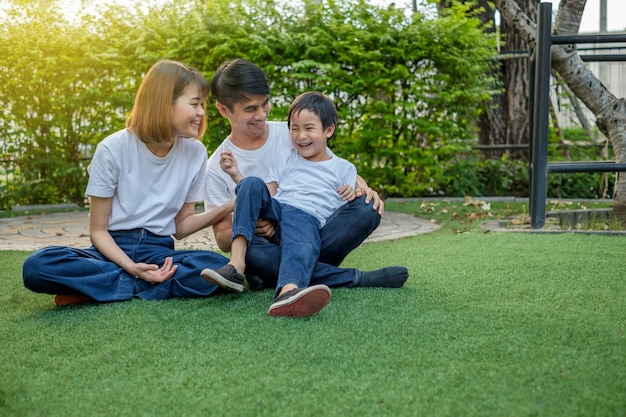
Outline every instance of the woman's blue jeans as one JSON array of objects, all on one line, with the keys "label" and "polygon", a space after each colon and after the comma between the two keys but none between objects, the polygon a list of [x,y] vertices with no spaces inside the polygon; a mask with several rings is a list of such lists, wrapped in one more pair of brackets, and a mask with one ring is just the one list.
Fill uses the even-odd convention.
[{"label": "woman's blue jeans", "polygon": [[126,231],[110,231],[112,237],[124,252],[135,262],[163,265],[167,257],[172,257],[174,265],[178,267],[173,277],[160,284],[152,284],[132,276],[116,264],[107,260],[94,246],[84,249],[56,246],[41,249],[31,254],[25,261],[23,267],[23,279],[25,287],[36,292],[54,294],[66,294],[81,293],[102,302],[130,300],[133,296],[148,300],[157,300],[175,297],[205,297],[211,295],[217,287],[203,280],[200,275],[201,270],[205,268],[217,269],[225,265],[228,261],[226,257],[209,251],[191,250],[175,250],[173,238],[169,236],[158,236],[144,229],[135,229]]},{"label": "woman's blue jeans", "polygon": [[[358,269],[338,267],[345,257],[365,240],[379,226],[380,218],[377,211],[372,208],[372,202],[365,204],[363,196],[344,205],[335,212],[319,232],[319,256],[312,269],[309,282],[299,282],[298,287],[304,287],[314,284],[323,284],[334,287],[359,285],[361,273]],[[244,215],[255,220],[252,225],[248,224],[244,229],[238,229],[237,220],[233,220],[233,237],[239,234],[246,236],[249,242],[246,258],[246,273],[255,274],[261,278],[265,287],[273,287],[278,290],[286,283],[294,281],[285,273],[285,279],[280,273],[282,262],[281,243],[287,238],[294,251],[305,250],[307,244],[318,245],[310,239],[304,242],[304,236],[311,236],[311,223],[302,223],[301,218],[296,219],[290,228],[298,231],[289,233],[279,230],[274,238],[268,239],[253,235],[257,217],[275,220],[281,219],[281,213],[273,203],[267,203],[267,199],[274,201],[269,195],[266,185],[259,178],[249,177],[240,182],[237,188],[237,206],[243,199],[256,201],[265,206],[263,213],[253,217],[254,207]],[[305,225],[308,232],[301,234],[298,230],[305,230]]]}]

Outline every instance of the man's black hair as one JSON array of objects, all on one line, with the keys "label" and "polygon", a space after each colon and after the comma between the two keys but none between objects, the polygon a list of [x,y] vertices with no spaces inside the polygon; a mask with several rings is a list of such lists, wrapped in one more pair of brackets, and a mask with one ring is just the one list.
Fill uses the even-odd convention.
[{"label": "man's black hair", "polygon": [[248,61],[241,59],[235,59],[235,60],[223,62],[217,70],[211,81],[211,93],[216,100],[226,106],[232,111],[236,103],[245,101],[252,96],[270,96],[270,85],[267,77],[263,70],[256,65]]}]

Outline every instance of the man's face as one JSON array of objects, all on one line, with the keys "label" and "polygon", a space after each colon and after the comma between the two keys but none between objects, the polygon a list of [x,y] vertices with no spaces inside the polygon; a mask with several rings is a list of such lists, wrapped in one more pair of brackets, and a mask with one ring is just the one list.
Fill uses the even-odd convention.
[{"label": "man's face", "polygon": [[259,95],[261,96],[251,96],[247,101],[235,103],[232,111],[223,105],[219,107],[221,114],[229,119],[231,124],[231,128],[234,135],[248,135],[254,137],[265,134],[266,121],[271,108],[269,100],[269,96]]}]

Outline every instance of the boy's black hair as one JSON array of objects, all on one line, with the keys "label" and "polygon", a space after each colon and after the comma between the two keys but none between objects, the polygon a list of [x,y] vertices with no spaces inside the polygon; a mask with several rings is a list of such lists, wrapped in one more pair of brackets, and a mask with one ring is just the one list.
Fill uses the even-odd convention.
[{"label": "boy's black hair", "polygon": [[[291,104],[288,112],[287,123],[290,128],[292,114],[296,114],[304,110],[308,110],[320,117],[322,124],[324,130],[332,125],[337,127],[338,121],[338,115],[335,104],[326,96],[319,92],[305,92],[297,97]],[[328,140],[329,140],[333,137],[331,136]]]},{"label": "boy's black hair", "polygon": [[270,96],[270,85],[267,77],[263,70],[251,62],[241,59],[236,59],[231,61],[226,61],[222,63],[211,80],[211,92],[213,97],[219,102],[225,105],[232,111],[235,104],[247,100],[251,96]]}]

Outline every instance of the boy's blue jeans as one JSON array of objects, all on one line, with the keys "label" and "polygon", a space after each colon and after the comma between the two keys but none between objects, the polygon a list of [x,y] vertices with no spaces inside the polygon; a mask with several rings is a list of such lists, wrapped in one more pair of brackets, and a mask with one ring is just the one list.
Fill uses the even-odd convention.
[{"label": "boy's blue jeans", "polygon": [[31,254],[25,261],[23,267],[23,279],[25,287],[36,292],[54,294],[64,294],[81,293],[102,302],[129,300],[134,296],[149,300],[155,300],[176,297],[204,297],[212,294],[217,287],[203,280],[199,273],[205,268],[219,268],[225,265],[229,260],[223,256],[209,251],[191,250],[175,250],[173,238],[169,236],[158,236],[144,229],[135,229],[124,231],[111,231],[110,234],[123,251],[135,262],[142,262],[162,266],[167,257],[172,257],[174,265],[178,267],[173,277],[161,284],[152,284],[130,275],[120,267],[107,259],[93,246],[87,249],[56,246],[41,249]]},{"label": "boy's blue jeans", "polygon": [[[276,209],[275,203],[268,203],[266,199],[272,200],[263,181],[257,178],[249,177],[240,182],[237,188],[237,205],[242,204],[240,200],[249,199],[259,201],[266,206],[264,212],[255,218],[249,211],[244,216],[255,219],[252,225],[248,224],[245,230],[238,230],[237,220],[233,219],[233,237],[240,233],[248,238],[249,244],[246,259],[246,273],[258,275],[263,281],[265,287],[275,287],[278,291],[285,283],[292,282],[301,287],[316,284],[323,284],[333,287],[359,285],[361,273],[358,269],[337,267],[349,253],[360,244],[379,226],[380,218],[377,211],[372,209],[372,203],[365,205],[363,196],[344,205],[334,213],[321,230],[316,233],[319,237],[319,250],[316,249],[318,243],[311,239],[313,229],[320,227],[317,219],[305,213],[310,219],[305,221],[303,216],[296,217],[288,226],[292,231],[277,230],[277,235],[270,239],[253,235],[257,217],[276,220],[281,219],[281,212]],[[285,270],[284,277],[280,272],[282,264],[281,245],[284,241],[291,246],[290,252],[315,251],[319,253],[318,261],[313,264],[309,282],[294,282],[295,276],[288,276],[289,270]],[[310,262],[312,255],[308,254],[306,260]]]}]

